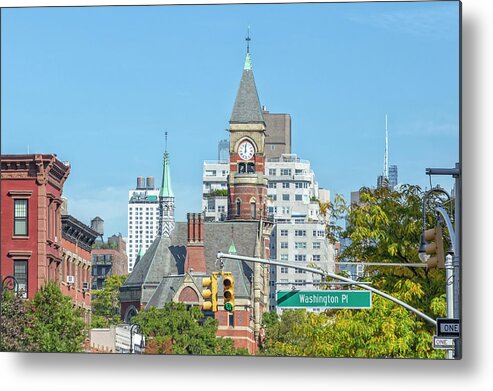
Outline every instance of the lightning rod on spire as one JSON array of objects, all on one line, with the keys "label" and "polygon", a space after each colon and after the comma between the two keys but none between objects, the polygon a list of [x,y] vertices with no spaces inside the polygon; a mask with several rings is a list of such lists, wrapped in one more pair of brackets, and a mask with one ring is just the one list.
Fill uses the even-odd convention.
[{"label": "lightning rod on spire", "polygon": [[247,42],[247,53],[249,53],[249,44],[251,40],[250,35],[250,25],[248,25],[247,36],[245,39]]}]

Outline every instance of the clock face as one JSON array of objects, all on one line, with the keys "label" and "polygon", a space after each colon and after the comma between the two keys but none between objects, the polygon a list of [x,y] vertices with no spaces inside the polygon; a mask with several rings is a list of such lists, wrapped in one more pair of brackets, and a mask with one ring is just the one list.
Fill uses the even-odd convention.
[{"label": "clock face", "polygon": [[250,160],[253,156],[255,152],[254,147],[251,142],[250,142],[246,140],[240,144],[238,149],[238,153],[241,159],[246,160]]}]

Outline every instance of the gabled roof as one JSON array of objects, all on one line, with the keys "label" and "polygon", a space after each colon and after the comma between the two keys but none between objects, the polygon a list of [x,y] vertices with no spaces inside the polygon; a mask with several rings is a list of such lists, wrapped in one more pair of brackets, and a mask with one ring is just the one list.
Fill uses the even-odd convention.
[{"label": "gabled roof", "polygon": [[264,123],[262,112],[257,91],[252,68],[251,63],[250,55],[248,52],[246,55],[245,63],[242,76],[234,105],[232,114],[230,119],[230,123]]},{"label": "gabled roof", "polygon": [[[145,287],[146,293],[142,292],[142,300],[150,305],[160,308],[170,301],[183,281],[187,238],[187,223],[177,222],[170,238],[162,237],[157,237],[144,255],[136,265],[121,289],[122,291],[137,287],[142,291]],[[251,257],[255,256],[255,246],[258,228],[258,222],[252,221],[236,221],[234,222],[204,222],[204,254],[206,261],[207,275],[219,269],[216,265],[216,256],[218,252],[227,252],[233,240],[238,254]],[[251,291],[250,287],[253,267],[249,262],[225,260],[223,270],[232,272],[235,279],[235,296],[249,298]],[[197,274],[193,276],[195,282],[198,287],[202,288],[202,276]],[[151,292],[146,292],[150,289],[155,289]],[[233,225],[236,229],[232,230]]]}]

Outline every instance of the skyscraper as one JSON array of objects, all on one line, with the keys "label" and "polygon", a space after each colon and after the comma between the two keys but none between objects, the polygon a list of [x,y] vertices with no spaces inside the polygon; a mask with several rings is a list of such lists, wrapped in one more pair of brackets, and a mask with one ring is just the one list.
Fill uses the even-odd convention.
[{"label": "skyscraper", "polygon": [[154,187],[154,177],[147,177],[147,181],[142,177],[137,177],[137,185],[135,189],[129,190],[128,213],[128,235],[127,244],[128,266],[128,273],[132,272],[138,254],[141,249],[145,252],[153,242],[158,233],[159,215],[159,190]]},{"label": "skyscraper", "polygon": [[392,189],[393,189],[397,186],[398,182],[398,169],[397,165],[390,165],[389,168],[389,184]]}]

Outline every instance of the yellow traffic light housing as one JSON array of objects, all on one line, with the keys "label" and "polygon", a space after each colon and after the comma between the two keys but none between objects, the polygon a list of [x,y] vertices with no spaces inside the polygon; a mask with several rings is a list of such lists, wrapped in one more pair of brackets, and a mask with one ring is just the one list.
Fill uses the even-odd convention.
[{"label": "yellow traffic light housing", "polygon": [[231,272],[223,272],[223,285],[224,309],[229,312],[233,312],[235,307],[234,292],[234,278]]},{"label": "yellow traffic light housing", "polygon": [[210,277],[206,277],[202,279],[202,284],[204,288],[202,292],[202,297],[204,298],[204,302],[202,306],[202,310],[206,311],[210,311],[217,312],[217,298],[218,294],[217,279],[217,275],[214,274]]},{"label": "yellow traffic light housing", "polygon": [[424,231],[424,240],[426,241],[425,252],[430,256],[426,262],[429,269],[430,268],[444,268],[445,258],[444,259],[443,236],[442,229],[440,225],[438,225],[431,229]]}]

